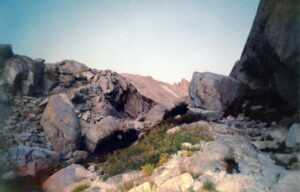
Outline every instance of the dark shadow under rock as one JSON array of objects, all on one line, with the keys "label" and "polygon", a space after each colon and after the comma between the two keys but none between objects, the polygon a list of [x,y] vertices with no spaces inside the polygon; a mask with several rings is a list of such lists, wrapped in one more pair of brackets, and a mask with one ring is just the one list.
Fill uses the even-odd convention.
[{"label": "dark shadow under rock", "polygon": [[90,159],[95,160],[105,161],[105,159],[106,155],[115,151],[115,150],[122,149],[128,147],[135,142],[138,138],[138,131],[134,129],[129,129],[129,130],[125,132],[121,131],[117,131],[115,132],[103,139],[102,140],[97,146],[93,153],[90,155]]},{"label": "dark shadow under rock", "polygon": [[163,118],[164,119],[166,120],[172,118],[176,117],[177,115],[181,115],[181,116],[186,114],[188,111],[188,105],[185,103],[181,103],[177,105],[171,109],[166,112]]}]

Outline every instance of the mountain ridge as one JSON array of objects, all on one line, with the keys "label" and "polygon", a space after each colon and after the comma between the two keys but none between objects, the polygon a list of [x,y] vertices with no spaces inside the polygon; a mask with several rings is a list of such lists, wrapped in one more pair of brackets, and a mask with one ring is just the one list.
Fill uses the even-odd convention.
[{"label": "mountain ridge", "polygon": [[184,99],[184,98],[188,96],[188,91],[189,81],[182,79],[180,82],[171,84],[166,82],[161,81],[154,79],[150,76],[144,76],[136,74],[125,73],[121,73],[122,77],[123,76],[131,82],[138,90],[142,95],[168,107],[172,107],[177,102]]}]

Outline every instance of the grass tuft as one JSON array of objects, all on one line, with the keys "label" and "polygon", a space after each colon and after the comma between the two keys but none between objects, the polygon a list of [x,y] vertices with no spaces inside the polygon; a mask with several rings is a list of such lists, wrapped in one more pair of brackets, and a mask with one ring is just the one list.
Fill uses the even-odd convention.
[{"label": "grass tuft", "polygon": [[78,186],[71,191],[73,192],[82,192],[90,187],[90,185],[84,184],[79,186]]},{"label": "grass tuft", "polygon": [[214,183],[212,181],[208,180],[204,182],[202,188],[203,190],[212,192],[216,192],[216,187]]},{"label": "grass tuft", "polygon": [[161,156],[160,157],[158,162],[156,166],[159,167],[161,166],[168,161],[169,157],[169,154],[167,153],[163,153],[159,155]]},{"label": "grass tuft", "polygon": [[148,163],[146,164],[141,167],[141,171],[147,176],[151,175],[155,167],[153,164]]}]

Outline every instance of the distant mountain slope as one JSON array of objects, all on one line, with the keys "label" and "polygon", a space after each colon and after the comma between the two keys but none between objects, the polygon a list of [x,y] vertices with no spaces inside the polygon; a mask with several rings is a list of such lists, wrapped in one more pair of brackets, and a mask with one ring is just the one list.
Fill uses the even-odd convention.
[{"label": "distant mountain slope", "polygon": [[156,80],[149,76],[144,76],[132,74],[124,73],[120,74],[130,81],[137,89],[142,95],[151,99],[161,104],[163,104],[167,106],[171,106],[178,100],[184,97],[188,96],[188,91],[189,81],[182,79],[181,82],[172,84],[167,83]]}]

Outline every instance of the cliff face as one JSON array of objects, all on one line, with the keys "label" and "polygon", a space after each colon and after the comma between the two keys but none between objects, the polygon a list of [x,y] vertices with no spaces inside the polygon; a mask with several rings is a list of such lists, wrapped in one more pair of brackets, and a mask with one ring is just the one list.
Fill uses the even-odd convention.
[{"label": "cliff face", "polygon": [[253,90],[258,90],[271,91],[280,95],[284,101],[288,102],[292,108],[299,109],[299,98],[300,94],[299,83],[299,76],[300,72],[299,68],[300,58],[300,41],[299,37],[300,31],[300,0],[294,0],[278,1],[276,0],[261,0],[253,25],[243,51],[240,59],[235,65],[230,74],[231,77],[235,78],[248,85]]}]

